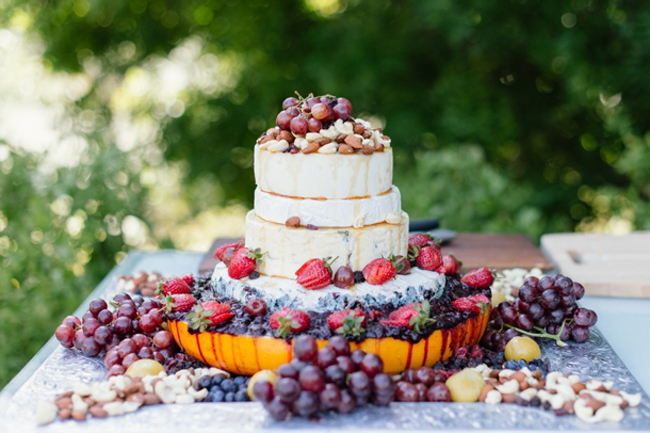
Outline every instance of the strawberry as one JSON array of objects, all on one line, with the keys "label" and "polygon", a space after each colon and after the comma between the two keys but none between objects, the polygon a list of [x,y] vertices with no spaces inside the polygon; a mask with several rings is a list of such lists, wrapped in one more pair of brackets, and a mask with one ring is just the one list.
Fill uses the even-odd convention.
[{"label": "strawberry", "polygon": [[290,309],[287,307],[283,307],[282,309],[277,311],[272,314],[269,320],[269,325],[271,329],[277,330],[276,332],[278,337],[284,338],[293,332],[294,333],[307,329],[310,323],[310,318],[308,314],[302,311]]},{"label": "strawberry", "polygon": [[327,324],[330,330],[342,335],[351,335],[355,337],[359,337],[361,333],[365,331],[364,327],[366,322],[366,317],[362,310],[358,308],[354,310],[345,309],[330,314],[327,319]]},{"label": "strawberry", "polygon": [[389,259],[393,265],[397,274],[404,275],[409,274],[411,266],[408,258],[401,255],[395,256],[391,254],[389,257]]},{"label": "strawberry", "polygon": [[465,297],[454,300],[451,305],[455,309],[459,311],[468,311],[474,314],[481,314],[486,311],[490,301],[486,296],[482,295],[477,296]]},{"label": "strawberry", "polygon": [[225,250],[231,247],[232,247],[236,250],[237,250],[243,247],[244,243],[244,239],[243,239],[238,242],[234,243],[225,244],[218,247],[214,250],[213,257],[218,260],[223,261],[223,254]]},{"label": "strawberry", "polygon": [[180,277],[181,280],[185,282],[188,286],[193,284],[194,283],[194,279],[193,274],[189,273]]},{"label": "strawberry", "polygon": [[363,269],[362,273],[367,283],[374,285],[381,285],[395,276],[396,270],[393,264],[390,260],[382,258],[377,258],[368,263]]},{"label": "strawberry", "polygon": [[430,242],[434,240],[433,239],[430,235],[422,233],[417,233],[410,235],[408,239],[408,245],[411,246],[422,247],[426,245]]},{"label": "strawberry", "polygon": [[331,259],[331,256],[324,259],[311,259],[306,262],[297,270],[295,274],[297,277],[296,282],[306,289],[320,289],[326,287],[331,284],[332,278],[332,274],[331,265],[338,257]]},{"label": "strawberry", "polygon": [[462,266],[462,262],[459,262],[452,254],[442,256],[442,263],[436,272],[442,273],[448,275],[453,275],[457,274],[460,266]]},{"label": "strawberry", "polygon": [[442,263],[442,256],[440,251],[431,246],[424,246],[417,251],[417,255],[415,260],[418,267],[425,270],[435,271],[439,268]]},{"label": "strawberry", "polygon": [[163,298],[164,306],[166,312],[182,312],[190,310],[196,303],[195,298],[190,294],[184,293],[172,295]]},{"label": "strawberry", "polygon": [[415,304],[411,303],[401,307],[397,310],[390,313],[388,319],[378,321],[382,324],[389,326],[405,327],[413,330],[418,333],[420,332],[422,327],[434,322],[434,320],[430,318],[430,303],[426,299],[420,304]]},{"label": "strawberry", "polygon": [[493,281],[494,277],[491,271],[485,267],[482,267],[468,272],[461,278],[461,282],[469,286],[477,288],[489,288]]},{"label": "strawberry", "polygon": [[240,279],[247,276],[256,269],[257,263],[258,265],[263,254],[262,254],[259,249],[251,250],[241,246],[234,254],[228,266],[228,275],[234,279]]},{"label": "strawberry", "polygon": [[202,332],[209,326],[210,326],[219,324],[235,316],[231,313],[230,305],[225,303],[221,303],[214,301],[208,301],[195,306],[192,313],[188,314],[188,319],[190,319],[190,325],[192,329]]},{"label": "strawberry", "polygon": [[159,286],[159,294],[162,294],[163,296],[167,296],[185,293],[192,293],[189,284],[185,281],[186,276],[181,277],[172,277],[163,282]]}]

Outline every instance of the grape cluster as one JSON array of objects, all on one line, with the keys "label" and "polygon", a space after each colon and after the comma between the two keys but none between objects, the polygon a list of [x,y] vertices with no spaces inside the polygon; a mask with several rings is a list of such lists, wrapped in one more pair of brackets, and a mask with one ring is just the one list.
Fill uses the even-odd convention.
[{"label": "grape cluster", "polygon": [[247,386],[250,378],[245,376],[238,376],[230,378],[223,374],[217,374],[215,375],[206,375],[202,376],[198,379],[197,386],[199,390],[204,389],[208,389],[208,394],[202,402],[243,402],[249,400],[247,393]]},{"label": "grape cluster", "polygon": [[561,274],[550,276],[545,276],[540,279],[536,277],[528,277],[518,291],[518,297],[512,302],[502,302],[491,311],[491,319],[481,341],[482,346],[499,351],[503,351],[508,341],[514,337],[522,334],[534,337],[540,337],[553,339],[560,345],[564,345],[564,341],[572,340],[579,343],[587,341],[589,337],[589,328],[597,322],[597,316],[594,311],[579,307],[576,301],[584,296],[585,290],[582,285]]},{"label": "grape cluster", "polygon": [[417,369],[410,369],[403,372],[401,378],[396,384],[395,400],[402,402],[423,402],[427,401],[436,402],[446,402],[450,401],[450,394],[445,382],[450,375],[448,371],[436,370],[429,367],[421,367]]},{"label": "grape cluster", "polygon": [[337,98],[330,95],[319,97],[314,97],[311,95],[305,99],[298,99],[294,97],[287,98],[283,101],[282,110],[276,117],[276,125],[282,130],[290,131],[296,135],[303,135],[309,132],[318,132],[322,129],[328,127],[331,123],[337,119],[347,120],[351,117],[352,105],[346,98]]},{"label": "grape cluster", "polygon": [[163,320],[161,305],[157,300],[145,300],[139,296],[131,297],[128,293],[123,292],[116,295],[110,304],[115,307],[112,311],[107,302],[100,298],[91,301],[87,312],[80,319],[74,316],[67,316],[56,329],[55,336],[61,345],[69,349],[75,348],[87,357],[95,357],[104,354],[104,363],[110,376],[122,375],[131,364],[139,359],[154,359],[162,364],[176,353],[172,335],[162,328]]},{"label": "grape cluster", "polygon": [[376,354],[367,354],[360,350],[350,351],[349,343],[341,336],[336,336],[330,339],[327,345],[319,350],[315,340],[311,337],[303,335],[294,340],[293,351],[294,356],[292,361],[279,367],[274,384],[265,380],[257,381],[253,387],[253,395],[255,399],[262,402],[265,408],[274,419],[283,420],[290,414],[306,417],[311,416],[320,411],[324,412],[332,410],[341,413],[349,413],[359,406],[363,406],[370,402],[380,406],[387,406],[395,397],[395,385],[391,376],[383,372],[383,362]]}]

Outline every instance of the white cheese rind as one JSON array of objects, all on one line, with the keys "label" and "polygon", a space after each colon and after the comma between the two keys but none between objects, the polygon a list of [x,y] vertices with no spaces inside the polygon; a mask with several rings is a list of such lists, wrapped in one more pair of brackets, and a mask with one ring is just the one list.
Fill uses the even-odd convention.
[{"label": "white cheese rind", "polygon": [[437,298],[442,295],[446,282],[444,274],[413,268],[409,275],[399,275],[380,286],[363,283],[357,284],[348,289],[342,289],[331,285],[319,290],[307,290],[297,284],[295,280],[262,276],[253,280],[248,279],[234,280],[228,276],[226,266],[220,262],[215,268],[211,281],[212,289],[216,294],[234,299],[244,304],[252,297],[260,297],[265,301],[269,310],[274,311],[286,306],[293,309],[321,312],[334,311],[347,308],[357,301],[368,307],[376,307],[391,303],[395,308],[413,302],[422,302],[425,292],[430,294],[426,298]]},{"label": "white cheese rind", "polygon": [[391,255],[406,255],[408,238],[408,215],[402,211],[402,222],[396,225],[380,224],[358,228],[349,227],[341,228],[320,228],[316,230],[309,230],[302,227],[296,228],[261,220],[252,209],[246,216],[245,245],[251,249],[260,248],[264,255],[258,268],[259,272],[266,275],[290,278],[295,278],[295,272],[308,260],[314,258],[339,257],[333,264],[334,269],[346,263],[354,270],[362,270],[364,266],[374,259]]},{"label": "white cheese rind", "polygon": [[379,195],[390,190],[392,186],[392,149],[388,148],[382,152],[377,152],[371,155],[351,154],[350,155],[313,153],[309,154],[292,154],[277,152],[271,152],[256,145],[254,152],[254,170],[256,183],[262,191],[293,197],[337,199],[370,197]]},{"label": "white cheese rind", "polygon": [[271,194],[263,191],[258,187],[255,191],[255,201],[254,205],[255,211],[261,219],[283,225],[290,217],[299,216],[301,225],[311,224],[320,227],[350,227],[355,225],[355,221],[362,216],[362,225],[370,225],[385,222],[388,215],[401,213],[401,206],[400,193],[397,187],[393,186],[387,194],[361,199],[337,199],[321,200],[285,197]]}]

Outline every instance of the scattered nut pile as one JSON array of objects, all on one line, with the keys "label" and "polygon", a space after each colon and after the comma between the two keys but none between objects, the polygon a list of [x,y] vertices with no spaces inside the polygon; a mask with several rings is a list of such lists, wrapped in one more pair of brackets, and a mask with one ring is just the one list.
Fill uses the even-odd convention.
[{"label": "scattered nut pile", "polygon": [[612,383],[593,379],[582,383],[577,375],[565,375],[557,371],[549,372],[543,380],[543,372],[538,370],[532,371],[525,367],[517,371],[508,369],[494,370],[483,364],[474,369],[485,379],[485,384],[479,395],[478,400],[488,404],[513,403],[523,406],[539,406],[559,416],[570,414],[575,414],[580,420],[590,423],[602,421],[620,421],[623,417],[623,410],[627,407],[634,407],[640,404],[641,394],[630,394],[612,389]]},{"label": "scattered nut pile", "polygon": [[534,268],[530,270],[520,268],[515,268],[511,269],[507,269],[497,272],[493,282],[490,287],[492,291],[492,305],[494,306],[504,301],[513,302],[517,295],[518,288],[524,284],[524,280],[529,277],[532,276],[540,278],[544,275],[540,268]]},{"label": "scattered nut pile", "polygon": [[119,275],[117,284],[115,290],[118,292],[125,291],[138,294],[144,296],[151,297],[155,295],[159,283],[163,281],[163,276],[157,272],[148,273],[141,271],[134,276],[126,275]]},{"label": "scattered nut pile", "polygon": [[301,152],[305,154],[315,153],[332,154],[336,153],[345,154],[359,154],[370,155],[376,152],[383,152],[385,147],[390,147],[391,139],[382,133],[380,129],[373,129],[368,121],[357,119],[346,121],[338,118],[328,129],[321,129],[317,132],[308,132],[303,135],[296,135],[287,130],[282,130],[278,127],[270,128],[258,139],[257,144],[261,149],[266,149],[271,152],[281,152],[296,153]]},{"label": "scattered nut pile", "polygon": [[39,425],[47,424],[54,421],[57,416],[62,419],[74,419],[80,421],[86,420],[89,415],[96,418],[121,415],[135,411],[142,406],[160,404],[188,404],[203,400],[208,394],[208,389],[198,390],[197,382],[199,378],[205,375],[221,375],[228,377],[230,373],[214,368],[200,368],[196,369],[181,370],[172,375],[161,372],[157,375],[147,375],[143,377],[115,376],[105,381],[91,384],[78,383],[71,390],[58,395],[53,402],[40,402],[36,409],[36,420]]}]

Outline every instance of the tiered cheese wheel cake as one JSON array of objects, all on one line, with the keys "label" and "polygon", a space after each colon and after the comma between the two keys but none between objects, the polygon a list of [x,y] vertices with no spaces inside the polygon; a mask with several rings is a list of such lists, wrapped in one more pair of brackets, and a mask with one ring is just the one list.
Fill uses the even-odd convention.
[{"label": "tiered cheese wheel cake", "polygon": [[[458,312],[449,306],[453,299],[470,295],[489,295],[489,290],[472,288],[460,282],[455,269],[446,273],[436,243],[430,242],[409,245],[408,216],[401,208],[400,190],[392,184],[393,154],[390,138],[364,120],[350,117],[351,105],[342,98],[327,97],[285,101],[277,120],[278,126],[267,131],[256,141],[254,152],[255,189],[254,208],[246,215],[245,241],[217,254],[223,261],[216,266],[210,280],[193,292],[198,301],[214,300],[230,305],[234,318],[196,333],[181,312],[172,317],[170,328],[178,343],[189,353],[210,364],[236,372],[250,374],[260,369],[276,367],[291,357],[291,341],[297,334],[310,333],[324,346],[330,335],[342,334],[364,351],[383,354],[387,371],[396,372],[406,368],[432,364],[447,357],[459,346],[476,343],[481,338],[489,313]],[[301,278],[309,266],[315,266],[322,284],[306,284]],[[278,314],[296,323],[278,333]],[[247,306],[253,301],[264,305],[264,313],[251,315]],[[332,325],[337,314],[348,319],[345,326]],[[236,256],[243,252],[253,258],[249,262]],[[242,273],[240,263],[255,263]],[[332,270],[322,271],[329,264]]]}]

